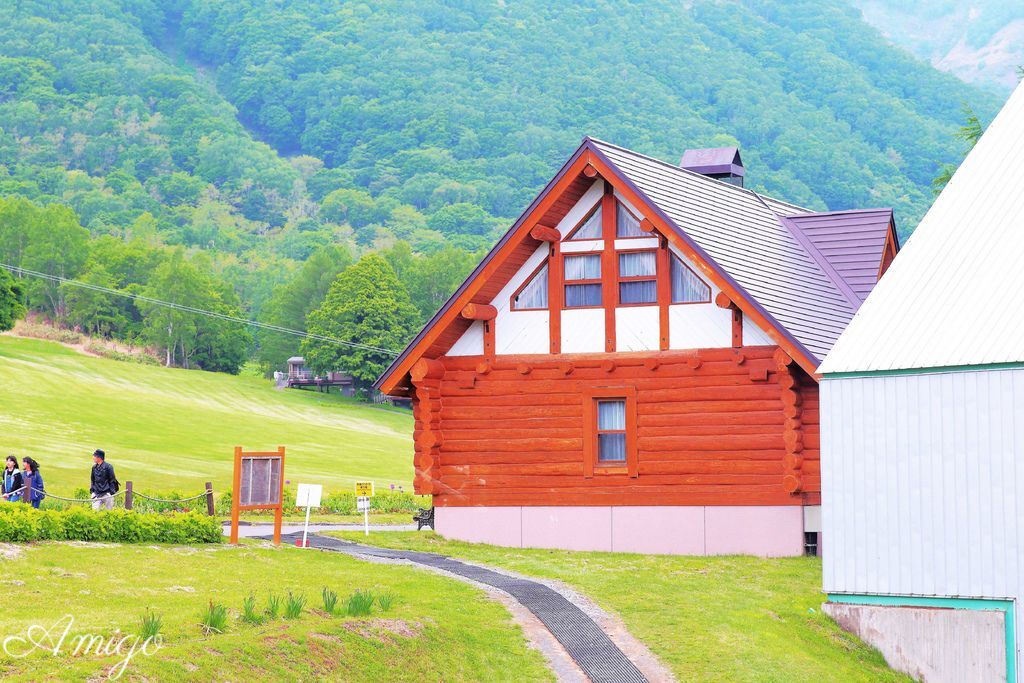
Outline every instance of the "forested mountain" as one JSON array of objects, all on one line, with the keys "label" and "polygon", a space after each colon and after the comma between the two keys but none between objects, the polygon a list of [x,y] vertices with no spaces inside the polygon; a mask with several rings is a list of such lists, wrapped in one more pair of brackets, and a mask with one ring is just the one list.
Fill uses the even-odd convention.
[{"label": "forested mountain", "polygon": [[[369,250],[382,250],[422,321],[454,287],[476,259],[473,252],[490,245],[586,134],[675,161],[686,147],[741,145],[751,187],[815,209],[893,205],[906,235],[933,199],[929,187],[940,163],[958,159],[962,102],[988,119],[999,99],[919,62],[892,46],[843,0],[722,0],[558,3],[496,0],[367,2],[262,0],[14,0],[0,4],[0,201],[0,255],[4,262],[132,291],[147,291],[186,300],[301,330],[343,267]],[[114,336],[138,338],[174,351],[174,361],[236,370],[251,339],[226,324],[211,330],[183,314],[164,336],[136,305],[34,285],[26,288],[29,306],[60,321]],[[260,358],[269,369],[299,347],[296,341],[257,337]],[[75,248],[43,257],[58,239],[71,240]]]},{"label": "forested mountain", "polygon": [[1005,91],[1016,85],[1020,76],[1019,68],[1024,64],[1024,3],[1019,0],[853,0],[853,4],[862,10],[865,19],[893,41],[941,69],[952,73],[967,81],[994,86]]}]

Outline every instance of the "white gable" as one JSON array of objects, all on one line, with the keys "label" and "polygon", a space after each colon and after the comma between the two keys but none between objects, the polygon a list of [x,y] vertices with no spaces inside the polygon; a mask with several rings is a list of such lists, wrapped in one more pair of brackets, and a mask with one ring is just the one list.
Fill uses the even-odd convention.
[{"label": "white gable", "polygon": [[871,371],[975,365],[1024,361],[1024,316],[1020,315],[1021,294],[1024,290],[1024,85],[1019,86],[951,180],[820,367],[822,373]]}]

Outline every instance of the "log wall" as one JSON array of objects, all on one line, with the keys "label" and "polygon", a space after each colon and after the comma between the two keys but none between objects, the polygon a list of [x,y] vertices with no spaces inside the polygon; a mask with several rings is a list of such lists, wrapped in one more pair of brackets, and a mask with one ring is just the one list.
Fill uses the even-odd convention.
[{"label": "log wall", "polygon": [[[435,505],[800,505],[819,495],[817,385],[773,346],[679,352],[505,357],[490,360],[477,356],[421,360],[413,370],[417,493],[435,495]],[[586,388],[608,386],[636,388],[638,475],[596,473],[591,479],[584,476],[584,405]]]}]

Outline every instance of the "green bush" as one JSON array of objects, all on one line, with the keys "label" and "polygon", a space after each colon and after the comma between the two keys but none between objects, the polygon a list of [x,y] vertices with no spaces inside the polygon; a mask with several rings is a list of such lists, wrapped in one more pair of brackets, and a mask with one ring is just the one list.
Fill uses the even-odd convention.
[{"label": "green bush", "polygon": [[118,509],[98,512],[85,507],[74,507],[66,509],[36,509],[24,504],[0,504],[0,542],[26,542],[46,540],[72,540],[126,543],[169,543],[176,544],[219,543],[223,539],[221,526],[216,518],[197,513],[169,514],[150,514]]}]

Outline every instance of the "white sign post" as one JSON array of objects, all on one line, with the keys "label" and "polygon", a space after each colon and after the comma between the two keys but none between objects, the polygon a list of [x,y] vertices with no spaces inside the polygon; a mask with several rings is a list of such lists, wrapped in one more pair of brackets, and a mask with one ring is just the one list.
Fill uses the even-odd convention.
[{"label": "white sign post", "polygon": [[299,484],[296,497],[296,506],[306,506],[305,524],[302,539],[302,547],[306,548],[311,507],[320,507],[322,495],[322,485],[310,484]]},{"label": "white sign post", "polygon": [[368,525],[368,515],[370,507],[370,499],[374,494],[374,486],[373,482],[355,482],[355,493],[357,497],[357,511],[362,511],[364,514],[364,535],[368,536],[369,532]]}]

